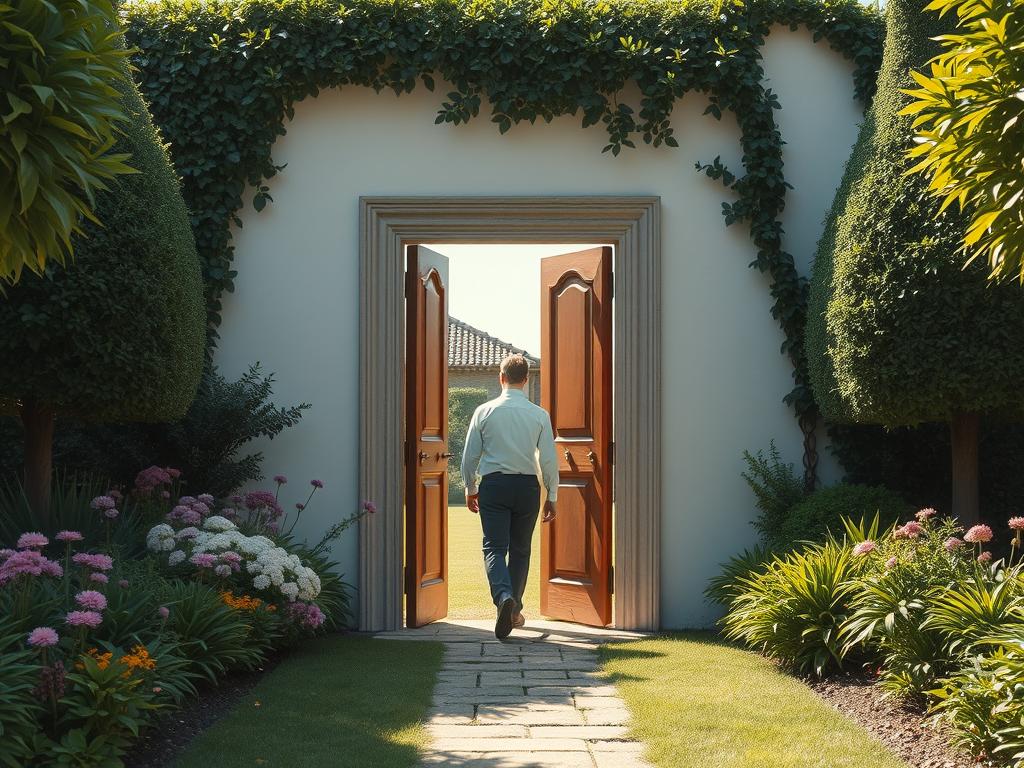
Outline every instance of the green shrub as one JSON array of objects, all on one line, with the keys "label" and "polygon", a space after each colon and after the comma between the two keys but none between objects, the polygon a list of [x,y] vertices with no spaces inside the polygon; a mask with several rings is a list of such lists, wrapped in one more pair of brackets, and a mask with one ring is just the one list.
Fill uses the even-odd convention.
[{"label": "green shrub", "polygon": [[832,666],[841,666],[845,652],[839,631],[848,618],[854,590],[853,579],[862,564],[852,556],[849,547],[831,539],[824,543],[811,545],[782,557],[776,556],[763,571],[738,579],[735,596],[731,600],[728,613],[722,621],[727,637],[740,641],[801,672],[812,671],[820,677]]},{"label": "green shrub", "polygon": [[180,644],[191,665],[190,670],[212,682],[231,669],[254,669],[265,660],[265,648],[251,644],[253,633],[249,623],[242,614],[226,605],[216,590],[200,583],[174,581],[161,595],[162,602],[170,611],[166,627]]},{"label": "green shrub", "polygon": [[25,648],[25,634],[20,626],[5,615],[0,614],[0,765],[9,768],[22,768],[33,755],[33,736],[38,730],[38,718],[42,708],[33,691],[39,683],[41,668],[33,654]]},{"label": "green shrub", "polygon": [[793,464],[784,463],[774,441],[771,441],[767,457],[761,450],[754,455],[745,451],[743,457],[747,467],[742,476],[755,495],[757,508],[760,514],[753,524],[766,542],[773,542],[779,539],[781,530],[791,509],[806,497],[806,492],[803,481],[796,475]]},{"label": "green shrub", "polygon": [[763,545],[758,545],[731,558],[721,566],[721,573],[710,580],[705,590],[705,596],[708,601],[727,607],[743,590],[745,584],[764,568],[772,558],[772,551]]},{"label": "green shrub", "polygon": [[449,500],[453,503],[465,503],[465,487],[461,474],[460,467],[469,425],[476,408],[488,400],[487,390],[482,388],[457,388],[449,388],[448,395],[449,423],[449,450],[453,455],[448,464],[449,488]]},{"label": "green shrub", "polygon": [[170,160],[137,88],[130,79],[117,84],[130,117],[117,144],[140,173],[120,177],[96,198],[96,214],[102,224],[84,223],[82,235],[75,241],[75,264],[66,268],[50,264],[41,275],[25,275],[0,304],[0,409],[16,407],[26,428],[26,484],[33,507],[43,506],[49,490],[53,414],[91,421],[164,421],[181,417],[194,397],[204,363],[205,321],[202,281],[189,219]]},{"label": "green shrub", "polygon": [[858,520],[864,518],[871,519],[877,512],[882,528],[887,527],[912,510],[911,507],[895,493],[883,487],[874,487],[849,484],[841,484],[817,490],[790,509],[779,527],[777,535],[770,543],[779,548],[785,548],[799,541],[819,541],[829,533],[841,536],[844,519]]}]

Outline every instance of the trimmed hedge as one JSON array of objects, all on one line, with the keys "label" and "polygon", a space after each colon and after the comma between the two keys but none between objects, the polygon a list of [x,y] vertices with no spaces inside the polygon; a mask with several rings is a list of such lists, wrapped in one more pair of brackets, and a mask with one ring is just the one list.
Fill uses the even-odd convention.
[{"label": "trimmed hedge", "polygon": [[780,524],[776,538],[770,542],[776,549],[787,549],[799,541],[823,541],[829,533],[841,538],[843,534],[843,517],[855,521],[865,520],[870,523],[877,512],[882,531],[912,511],[912,507],[897,493],[882,486],[869,486],[845,483],[815,491],[790,509]]},{"label": "trimmed hedge", "polygon": [[155,421],[179,418],[192,402],[202,372],[205,342],[203,288],[193,236],[175,172],[137,88],[130,80],[120,85],[125,109],[131,116],[116,150],[131,153],[131,165],[141,173],[118,178],[96,201],[96,214],[102,224],[86,223],[75,245],[75,261],[66,268],[50,263],[42,276],[26,274],[0,304],[0,406],[30,396],[51,406],[59,414],[97,421],[129,420]]},{"label": "trimmed hedge", "polygon": [[921,176],[903,176],[909,165],[904,153],[911,140],[911,117],[897,114],[911,99],[900,91],[913,85],[908,70],[922,66],[939,48],[931,38],[948,30],[956,20],[923,13],[926,0],[891,0],[887,8],[887,35],[877,94],[853,151],[819,246],[812,279],[806,334],[806,346],[814,395],[827,418],[897,426],[948,420],[952,411],[1021,412],[1024,371],[1024,302],[1018,286],[988,286],[985,265],[978,263],[964,271],[959,248],[964,229],[964,218],[951,208],[939,214],[939,202],[926,192],[926,182]]},{"label": "trimmed hedge", "polygon": [[449,502],[463,504],[465,500],[465,487],[462,479],[460,467],[469,424],[476,409],[489,399],[487,390],[482,388],[464,387],[449,388],[448,395],[449,423],[449,450],[453,455],[449,462]]}]

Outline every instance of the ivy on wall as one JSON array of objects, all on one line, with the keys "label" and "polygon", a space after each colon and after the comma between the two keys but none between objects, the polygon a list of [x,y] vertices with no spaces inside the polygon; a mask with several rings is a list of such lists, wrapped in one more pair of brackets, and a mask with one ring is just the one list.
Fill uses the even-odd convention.
[{"label": "ivy on wall", "polygon": [[[585,126],[604,126],[613,155],[638,143],[678,145],[670,121],[673,105],[688,92],[701,93],[709,102],[706,113],[717,119],[732,112],[741,132],[742,170],[729,170],[718,158],[697,168],[732,191],[732,199],[722,204],[726,223],[746,225],[757,253],[752,265],[768,275],[774,313],[785,335],[783,350],[794,363],[795,388],[787,397],[804,425],[816,423],[817,413],[807,380],[803,341],[808,285],[783,247],[780,217],[786,202],[781,139],[773,113],[781,104],[764,85],[760,51],[773,24],[803,27],[854,63],[854,93],[866,105],[873,94],[884,30],[878,13],[851,0],[755,0],[723,2],[668,0],[352,0],[345,4],[315,0],[138,0],[123,7],[129,43],[136,45],[140,82],[181,174],[205,276],[211,343],[215,341],[223,292],[233,290],[231,224],[239,225],[246,190],[256,189],[252,202],[258,211],[271,201],[267,181],[282,169],[273,163],[272,148],[297,102],[326,88],[354,85],[405,92],[445,82],[453,89],[441,96],[436,122],[459,124],[479,116],[486,100],[491,120],[502,134],[517,123],[577,114]],[[617,97],[631,84],[642,94],[635,109]]]}]

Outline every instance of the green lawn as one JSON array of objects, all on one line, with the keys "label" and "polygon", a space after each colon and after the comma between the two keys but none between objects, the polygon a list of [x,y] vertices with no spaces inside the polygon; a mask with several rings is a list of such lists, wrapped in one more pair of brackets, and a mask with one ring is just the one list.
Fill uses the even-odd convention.
[{"label": "green lawn", "polygon": [[233,711],[200,735],[175,764],[176,768],[235,768],[261,766],[288,768],[311,768],[323,766],[370,768],[402,768],[417,765],[420,747],[427,742],[427,733],[421,724],[429,705],[437,671],[441,665],[442,647],[439,643],[387,641],[355,636],[333,636],[310,642],[295,651],[249,693]]},{"label": "green lawn", "polygon": [[658,768],[907,768],[903,763],[860,727],[840,715],[797,680],[780,672],[761,656],[735,648],[707,634],[691,633],[602,647],[601,653],[604,669],[618,686],[632,714],[634,735],[648,744],[647,758]]},{"label": "green lawn", "polygon": [[[449,505],[449,606],[448,617],[453,619],[494,618],[495,610],[490,595],[483,563],[481,526],[478,515],[471,513],[466,506]],[[524,600],[525,612],[528,618],[539,618],[540,530],[542,524],[538,521],[534,534],[530,573]]]}]

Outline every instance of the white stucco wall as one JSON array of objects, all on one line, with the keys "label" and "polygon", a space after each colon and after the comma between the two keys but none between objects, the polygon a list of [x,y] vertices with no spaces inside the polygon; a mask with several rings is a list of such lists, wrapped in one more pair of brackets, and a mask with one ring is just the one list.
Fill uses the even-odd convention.
[{"label": "white stucco wall", "polygon": [[[262,213],[243,211],[244,227],[236,233],[236,292],[225,297],[218,362],[225,374],[235,375],[257,360],[278,377],[274,396],[282,404],[304,400],[313,404],[299,425],[264,445],[266,474],[287,473],[294,488],[314,476],[326,482],[303,522],[303,533],[314,539],[327,524],[357,507],[358,423],[358,200],[361,195],[660,195],[664,208],[664,478],[662,606],[664,627],[702,626],[715,617],[701,597],[706,581],[725,557],[754,540],[752,499],[740,476],[742,450],[763,448],[774,438],[787,459],[800,463],[800,432],[782,398],[791,386],[791,366],[779,353],[782,336],[771,314],[766,278],[748,267],[754,252],[742,227],[726,229],[720,212],[723,188],[694,171],[694,163],[719,156],[739,170],[738,136],[734,122],[701,116],[706,102],[690,96],[677,106],[672,120],[681,145],[678,149],[642,147],[616,158],[600,152],[607,139],[600,128],[580,129],[578,118],[562,118],[549,125],[517,126],[502,137],[485,116],[463,127],[433,125],[440,96],[421,90],[401,97],[353,87],[302,102],[274,152],[275,163],[288,165],[269,185],[275,202]],[[786,245],[806,270],[861,114],[852,97],[851,68],[823,44],[815,46],[806,33],[777,30],[765,50],[766,73],[784,108],[777,116],[786,142],[786,177],[794,186],[785,212]],[[334,549],[351,581],[358,570],[355,531]],[[826,478],[837,474],[828,457],[822,456]]]}]

